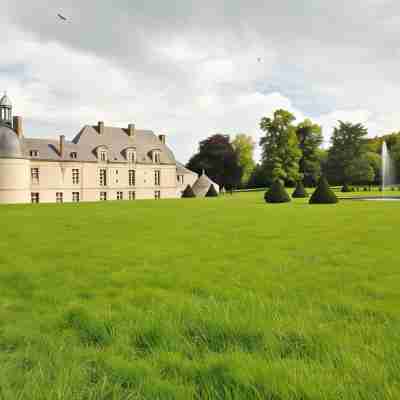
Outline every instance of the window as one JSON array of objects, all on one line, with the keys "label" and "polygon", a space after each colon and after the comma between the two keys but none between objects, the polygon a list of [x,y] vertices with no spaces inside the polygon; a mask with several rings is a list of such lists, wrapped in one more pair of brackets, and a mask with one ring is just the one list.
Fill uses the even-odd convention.
[{"label": "window", "polygon": [[184,175],[177,175],[177,180],[179,184],[184,184]]},{"label": "window", "polygon": [[107,199],[107,192],[103,192],[105,191],[101,192],[100,193],[100,200],[102,201],[106,201]]},{"label": "window", "polygon": [[39,155],[39,151],[37,150],[30,150],[30,156],[33,157],[38,157]]},{"label": "window", "polygon": [[72,192],[72,201],[75,202],[79,202],[80,200],[80,193],[78,192]]},{"label": "window", "polygon": [[77,152],[72,152],[71,151],[70,156],[72,159],[76,159],[77,157]]},{"label": "window", "polygon": [[63,193],[61,192],[56,192],[56,202],[59,203],[63,203]]},{"label": "window", "polygon": [[118,193],[117,191],[117,200],[123,200],[123,192],[119,191]]},{"label": "window", "polygon": [[129,200],[135,200],[135,191],[129,191]]},{"label": "window", "polygon": [[161,192],[159,191],[155,191],[154,195],[155,199],[160,199],[161,197]]},{"label": "window", "polygon": [[131,150],[127,150],[127,158],[128,162],[133,163],[137,162],[136,161],[136,154],[135,150],[129,149]]},{"label": "window", "polygon": [[102,162],[106,162],[107,160],[107,151],[105,150],[100,150],[100,157],[99,157]]},{"label": "window", "polygon": [[135,170],[129,170],[129,186],[135,186],[136,182],[135,181],[136,179],[135,174]]},{"label": "window", "polygon": [[161,172],[160,170],[158,170],[154,171],[155,175],[154,174],[155,180],[155,182],[154,180],[156,186],[160,186],[160,182]]},{"label": "window", "polygon": [[31,193],[31,203],[39,203],[40,201],[39,193],[35,192],[37,193]]},{"label": "window", "polygon": [[160,152],[156,150],[152,152],[153,163],[160,163]]},{"label": "window", "polygon": [[32,184],[38,184],[39,182],[39,168],[31,168],[31,178]]},{"label": "window", "polygon": [[101,169],[100,168],[99,173],[100,186],[106,186],[107,184],[107,170],[105,169]]},{"label": "window", "polygon": [[79,184],[80,178],[80,173],[79,169],[72,169],[72,183],[76,185],[77,184]]}]

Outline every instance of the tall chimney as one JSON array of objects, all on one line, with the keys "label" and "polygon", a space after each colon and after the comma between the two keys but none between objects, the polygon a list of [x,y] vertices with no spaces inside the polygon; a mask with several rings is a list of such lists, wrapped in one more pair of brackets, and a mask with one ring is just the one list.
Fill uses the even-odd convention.
[{"label": "tall chimney", "polygon": [[22,118],[23,117],[18,116],[14,116],[13,119],[13,128],[17,135],[21,138],[23,135]]},{"label": "tall chimney", "polygon": [[135,124],[131,123],[132,124],[128,124],[128,136],[133,137],[135,132]]},{"label": "tall chimney", "polygon": [[65,141],[65,137],[64,135],[60,135],[59,140],[59,149],[60,157],[63,158],[64,156]]},{"label": "tall chimney", "polygon": [[102,135],[104,132],[104,123],[103,121],[99,121],[98,124],[98,133]]},{"label": "tall chimney", "polygon": [[166,143],[166,135],[162,134],[161,134],[159,135],[158,135],[160,142],[164,144]]}]

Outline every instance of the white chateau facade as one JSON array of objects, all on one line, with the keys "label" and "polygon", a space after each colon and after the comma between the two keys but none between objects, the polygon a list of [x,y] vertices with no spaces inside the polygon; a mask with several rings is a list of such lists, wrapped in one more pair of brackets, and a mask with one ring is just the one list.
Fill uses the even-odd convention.
[{"label": "white chateau facade", "polygon": [[203,188],[197,195],[204,196],[204,181],[210,182],[218,190],[218,186],[209,180],[204,174],[200,177],[176,161],[172,152],[166,144],[165,135],[155,135],[151,130],[137,130],[133,123],[124,128],[109,127],[100,122],[95,126],[85,125],[72,141],[67,141],[63,135],[57,140],[37,139],[24,137],[21,117],[12,115],[12,105],[6,93],[0,100],[0,203],[74,202],[89,201],[179,198],[187,185]]}]

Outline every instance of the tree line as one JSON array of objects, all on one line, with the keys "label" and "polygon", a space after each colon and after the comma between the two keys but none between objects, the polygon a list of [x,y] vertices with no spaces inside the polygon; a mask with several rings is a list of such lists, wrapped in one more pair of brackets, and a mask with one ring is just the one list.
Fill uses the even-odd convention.
[{"label": "tree line", "polygon": [[400,171],[400,132],[395,132],[381,137],[367,138],[368,131],[362,124],[339,121],[334,129],[328,149],[322,149],[323,139],[321,126],[307,119],[296,124],[294,115],[286,110],[280,109],[275,111],[272,117],[263,117],[260,122],[260,128],[263,133],[259,143],[261,147],[261,160],[257,165],[254,160],[254,152],[256,144],[251,137],[245,134],[238,134],[231,140],[229,135],[215,134],[200,142],[199,150],[187,163],[188,168],[198,173],[204,169],[210,178],[227,189],[238,188],[253,188],[270,186],[277,178],[289,186],[295,186],[300,180],[306,187],[314,187],[323,174],[332,185],[362,185],[379,184],[381,177],[381,148],[383,140],[387,141],[388,148],[395,162],[396,169]]}]

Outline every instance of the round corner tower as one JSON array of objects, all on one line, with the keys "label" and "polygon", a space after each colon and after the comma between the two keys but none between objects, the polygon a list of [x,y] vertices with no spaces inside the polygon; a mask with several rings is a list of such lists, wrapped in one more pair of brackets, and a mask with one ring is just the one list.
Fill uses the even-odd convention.
[{"label": "round corner tower", "polygon": [[0,100],[0,203],[25,203],[29,202],[30,179],[29,172],[29,160],[25,158],[24,153],[20,126],[17,133],[13,128],[12,105],[6,93]]}]

